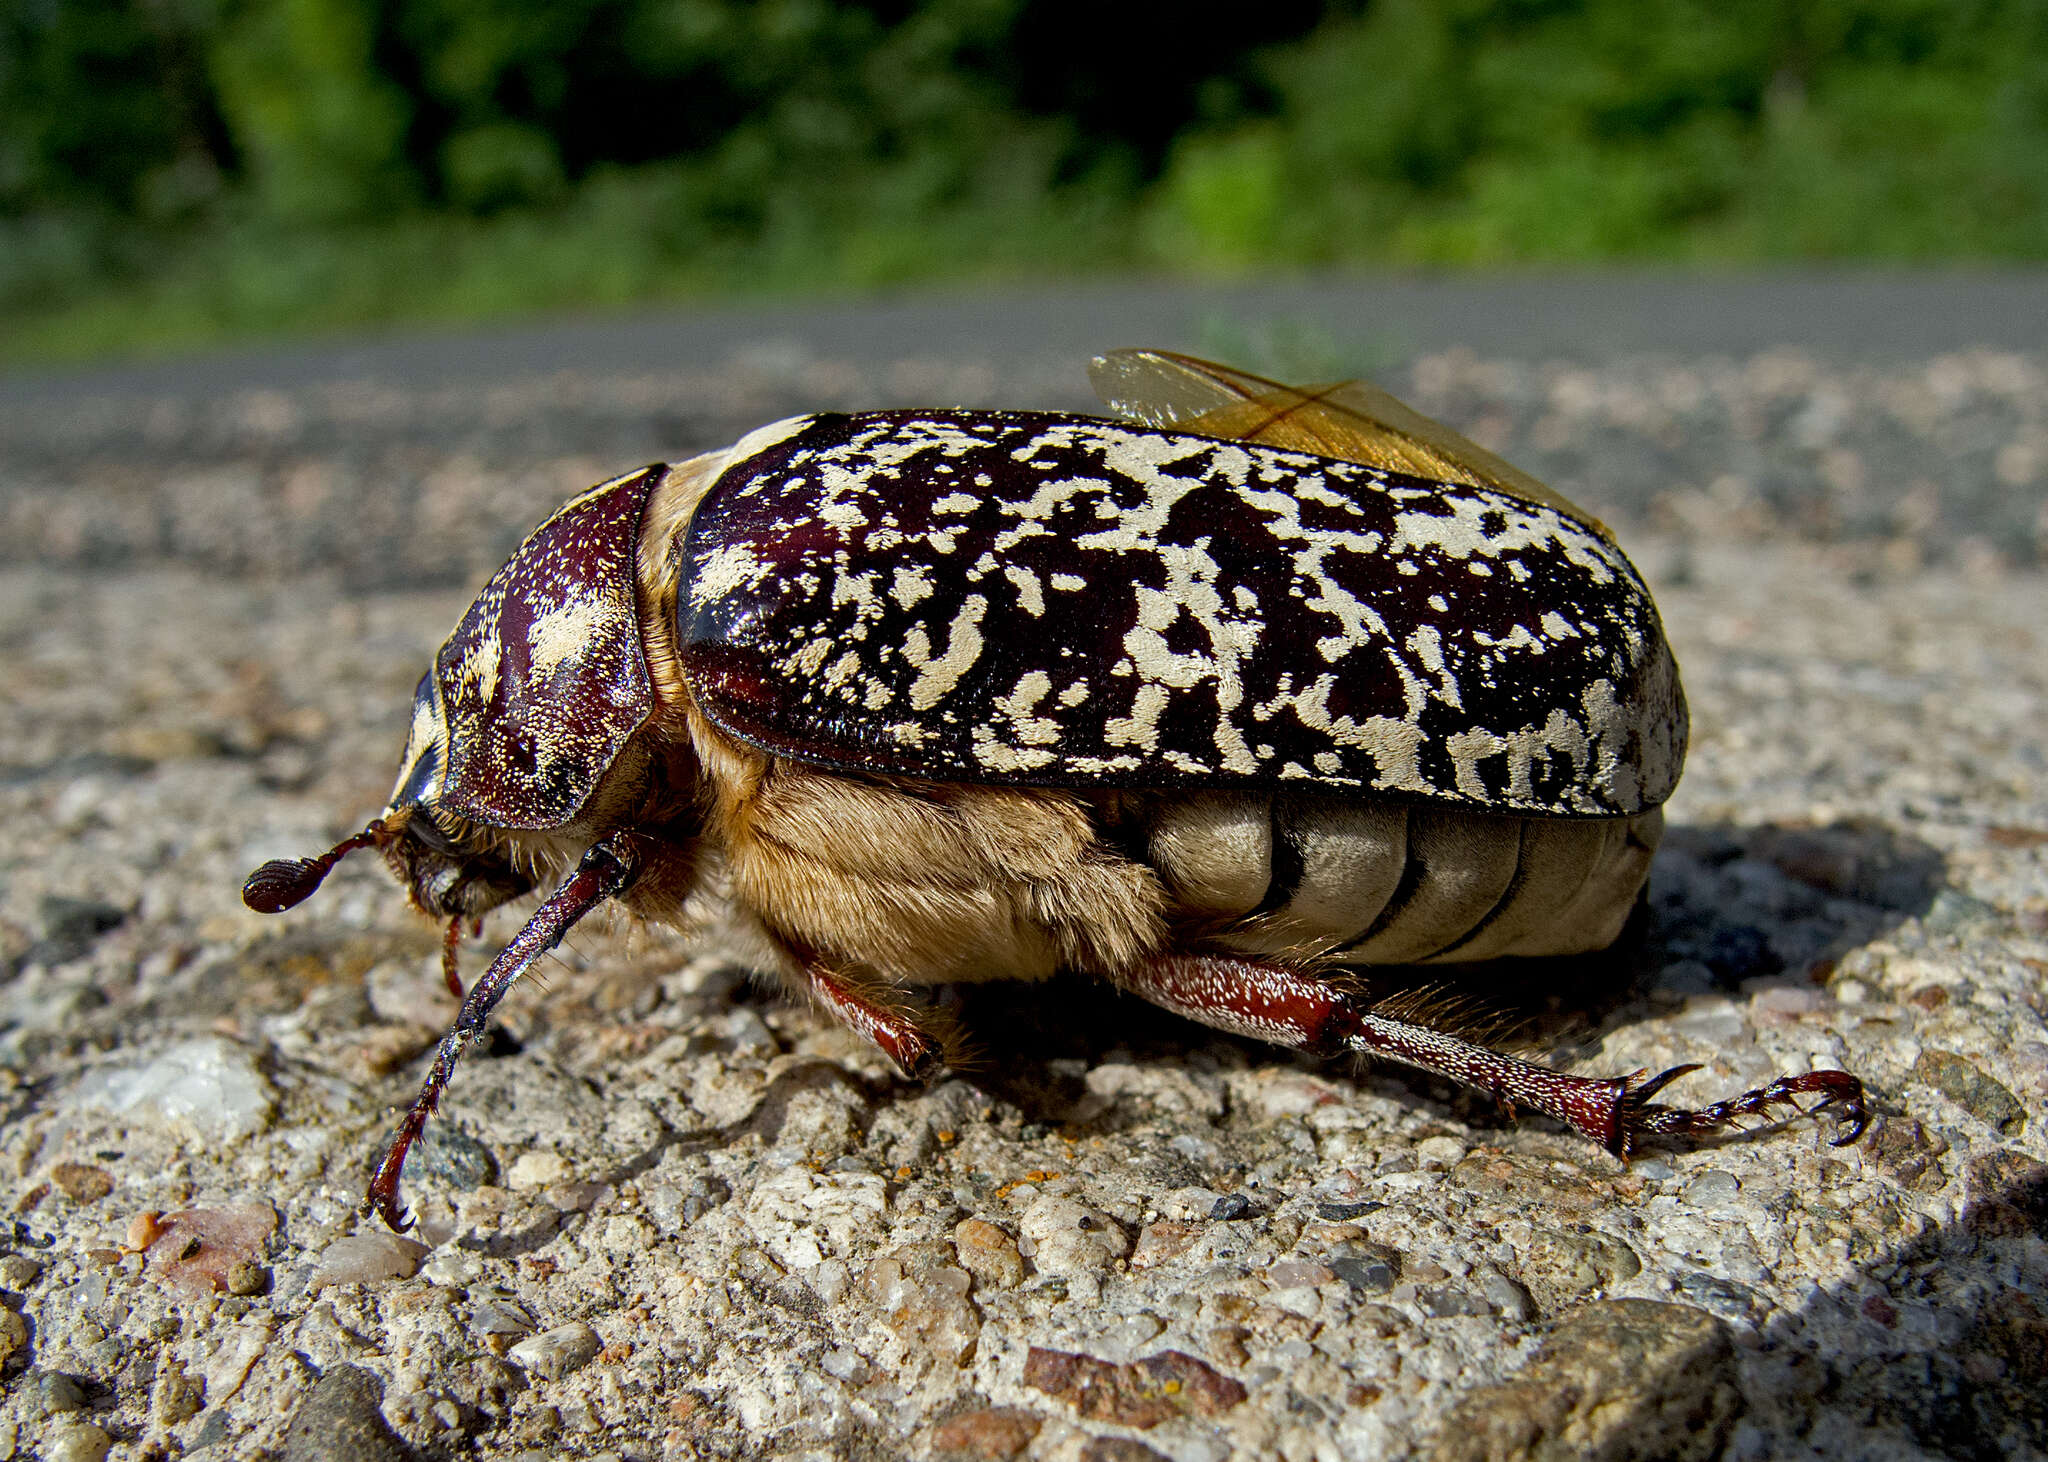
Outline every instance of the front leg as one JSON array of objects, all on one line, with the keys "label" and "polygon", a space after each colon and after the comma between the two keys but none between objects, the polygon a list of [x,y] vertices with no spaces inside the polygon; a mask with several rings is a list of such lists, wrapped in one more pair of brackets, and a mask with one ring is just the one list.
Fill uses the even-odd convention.
[{"label": "front leg", "polygon": [[1853,1142],[1868,1124],[1862,1083],[1850,1073],[1828,1069],[1779,1079],[1764,1087],[1699,1110],[1676,1109],[1649,1101],[1662,1087],[1697,1067],[1681,1066],[1649,1079],[1643,1071],[1611,1079],[1578,1077],[1520,1060],[1411,1021],[1375,1013],[1357,998],[1306,970],[1224,956],[1156,955],[1117,976],[1120,986],[1168,1009],[1211,1026],[1316,1054],[1329,1055],[1346,1050],[1387,1059],[1491,1093],[1509,1109],[1529,1108],[1553,1117],[1623,1158],[1646,1138],[1704,1136],[1733,1126],[1743,1116],[1761,1116],[1808,1093],[1821,1097],[1813,1110],[1837,1108],[1847,1128],[1835,1145]]}]

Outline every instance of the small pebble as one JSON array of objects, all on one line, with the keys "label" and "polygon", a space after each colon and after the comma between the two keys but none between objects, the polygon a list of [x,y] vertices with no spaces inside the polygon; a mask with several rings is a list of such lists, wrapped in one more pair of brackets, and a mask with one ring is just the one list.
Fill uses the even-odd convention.
[{"label": "small pebble", "polygon": [[1695,1177],[1685,1188],[1684,1197],[1691,1206],[1709,1210],[1724,1208],[1733,1203],[1742,1186],[1733,1174],[1720,1169],[1710,1169]]},{"label": "small pebble", "polygon": [[143,1252],[150,1248],[164,1231],[161,1212],[154,1210],[142,1210],[132,1218],[127,1230],[125,1245],[131,1252]]},{"label": "small pebble", "polygon": [[69,1423],[57,1429],[44,1450],[46,1462],[99,1462],[107,1456],[112,1444],[111,1436],[98,1426],[85,1423]]},{"label": "small pebble", "polygon": [[204,1408],[204,1382],[201,1377],[188,1374],[179,1362],[171,1359],[159,1373],[152,1397],[152,1417],[161,1427],[175,1426],[197,1414]]},{"label": "small pebble", "polygon": [[53,1371],[32,1371],[27,1376],[21,1393],[26,1397],[31,1411],[44,1416],[54,1416],[82,1410],[86,1403],[85,1389],[77,1379],[65,1373]]},{"label": "small pebble", "polygon": [[242,1297],[251,1297],[266,1293],[270,1285],[270,1271],[262,1265],[248,1260],[240,1260],[231,1265],[226,1275],[225,1284],[229,1294]]},{"label": "small pebble", "polygon": [[[382,1383],[368,1371],[352,1365],[334,1365],[307,1391],[292,1419],[283,1447],[283,1462],[407,1462],[412,1454],[388,1428],[381,1411]],[[209,1421],[222,1415],[215,1411]]]},{"label": "small pebble", "polygon": [[499,1169],[496,1159],[485,1145],[459,1128],[443,1123],[428,1124],[416,1151],[415,1164],[418,1177],[439,1181],[459,1191],[472,1191],[495,1180]]},{"label": "small pebble", "polygon": [[94,1074],[82,1083],[77,1097],[86,1105],[117,1115],[176,1129],[189,1129],[208,1141],[226,1145],[258,1133],[270,1124],[275,1109],[276,1091],[245,1046],[218,1036],[178,1043],[142,1064]]},{"label": "small pebble", "polygon": [[2006,1136],[2018,1136],[2024,1131],[2027,1119],[2026,1107],[2004,1086],[1972,1062],[1954,1053],[1930,1047],[1922,1051],[1911,1070],[1911,1078],[1934,1087],[1973,1115]]},{"label": "small pebble", "polygon": [[569,1165],[559,1154],[549,1151],[531,1151],[523,1154],[512,1163],[506,1173],[506,1184],[511,1188],[529,1190],[542,1188],[565,1181],[570,1175]]},{"label": "small pebble", "polygon": [[531,1335],[535,1329],[535,1323],[531,1315],[515,1301],[500,1299],[487,1299],[478,1302],[472,1312],[471,1327],[480,1333],[488,1335]]},{"label": "small pebble", "polygon": [[436,1251],[423,1265],[420,1272],[433,1283],[451,1289],[462,1290],[477,1282],[485,1272],[483,1262],[473,1255],[452,1247]]},{"label": "small pebble", "polygon": [[1398,1272],[1393,1265],[1382,1259],[1374,1258],[1339,1258],[1331,1260],[1329,1268],[1356,1291],[1369,1294],[1385,1294],[1392,1290],[1398,1278]]},{"label": "small pebble", "polygon": [[1387,1206],[1384,1202],[1361,1201],[1357,1202],[1319,1202],[1316,1206],[1318,1217],[1331,1222],[1343,1222],[1353,1220],[1383,1209]]},{"label": "small pebble", "polygon": [[1956,934],[1966,929],[1996,921],[1998,910],[1992,905],[1952,889],[1944,888],[1936,894],[1926,913],[1922,917],[1922,926],[1931,934]]},{"label": "small pebble", "polygon": [[0,1364],[5,1361],[27,1344],[29,1336],[29,1326],[24,1316],[10,1308],[0,1308]]},{"label": "small pebble", "polygon": [[1426,1314],[1438,1318],[1483,1316],[1491,1313],[1491,1308],[1486,1299],[1461,1289],[1449,1286],[1420,1291],[1418,1301]]},{"label": "small pebble", "polygon": [[58,1164],[50,1170],[49,1177],[54,1186],[73,1202],[82,1205],[94,1203],[106,1197],[114,1187],[114,1177],[103,1168],[72,1162]]},{"label": "small pebble", "polygon": [[322,1252],[312,1271],[309,1286],[316,1290],[326,1285],[376,1282],[413,1277],[429,1250],[425,1245],[387,1232],[372,1232],[337,1239]]},{"label": "small pebble", "polygon": [[1320,1263],[1290,1258],[1271,1265],[1266,1271],[1267,1282],[1275,1288],[1315,1287],[1334,1278],[1334,1271]]},{"label": "small pebble", "polygon": [[1421,1162],[1438,1165],[1447,1168],[1454,1166],[1465,1156],[1467,1149],[1464,1143],[1446,1134],[1427,1138],[1416,1144],[1415,1152]]},{"label": "small pebble", "polygon": [[571,1322],[526,1339],[511,1347],[508,1357],[524,1369],[547,1380],[558,1380],[581,1368],[597,1355],[601,1347],[600,1339],[591,1327],[581,1322]]},{"label": "small pebble", "polygon": [[1220,1196],[1210,1209],[1209,1218],[1213,1221],[1233,1221],[1248,1218],[1254,1213],[1254,1207],[1249,1198],[1239,1192]]},{"label": "small pebble", "polygon": [[25,1254],[0,1255],[0,1287],[21,1291],[35,1282],[42,1272],[42,1264]]},{"label": "small pebble", "polygon": [[1503,1275],[1489,1274],[1484,1278],[1482,1286],[1484,1294],[1495,1310],[1511,1320],[1526,1321],[1535,1317],[1535,1308],[1532,1298],[1522,1286]]}]

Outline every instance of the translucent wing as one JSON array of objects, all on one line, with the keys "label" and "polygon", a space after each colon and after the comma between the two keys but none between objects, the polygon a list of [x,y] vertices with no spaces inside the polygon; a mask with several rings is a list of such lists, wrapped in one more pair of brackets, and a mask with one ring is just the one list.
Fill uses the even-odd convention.
[{"label": "translucent wing", "polygon": [[1433,480],[1489,488],[1563,513],[1613,541],[1605,525],[1549,487],[1437,421],[1420,414],[1377,386],[1357,379],[1326,386],[1293,387],[1187,355],[1146,349],[1120,349],[1091,361],[1090,378],[1099,396],[1119,415],[1143,424],[1328,456]]}]

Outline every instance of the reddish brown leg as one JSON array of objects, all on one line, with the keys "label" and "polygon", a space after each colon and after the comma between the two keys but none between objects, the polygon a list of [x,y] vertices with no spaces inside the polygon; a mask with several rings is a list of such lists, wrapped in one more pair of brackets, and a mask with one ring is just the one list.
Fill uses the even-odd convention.
[{"label": "reddish brown leg", "polygon": [[810,993],[817,1003],[838,1021],[880,1049],[909,1080],[924,1080],[935,1074],[944,1062],[943,1042],[937,1035],[923,1028],[906,1012],[891,1007],[865,993],[857,980],[828,967],[820,958],[798,954]]},{"label": "reddish brown leg", "polygon": [[1207,1025],[1319,1054],[1350,1050],[1407,1065],[1493,1094],[1510,1109],[1529,1108],[1553,1117],[1617,1155],[1627,1156],[1642,1139],[1705,1136],[1782,1105],[1799,1109],[1798,1096],[1811,1093],[1822,1098],[1812,1110],[1837,1109],[1847,1128],[1835,1145],[1855,1141],[1867,1124],[1862,1083],[1849,1073],[1829,1069],[1795,1076],[1699,1110],[1674,1109],[1649,1102],[1665,1085],[1697,1067],[1681,1066],[1649,1079],[1640,1071],[1613,1080],[1573,1076],[1504,1055],[1413,1022],[1375,1014],[1351,995],[1303,971],[1228,956],[1157,956],[1119,979],[1125,989]]},{"label": "reddish brown leg", "polygon": [[411,1225],[397,1197],[406,1155],[435,1109],[463,1052],[484,1031],[493,1008],[536,960],[555,947],[576,922],[605,899],[621,894],[632,882],[640,862],[629,835],[615,834],[589,849],[572,875],[540,905],[519,932],[472,987],[451,1030],[442,1039],[427,1079],[404,1117],[366,1193],[364,1210],[377,1212],[394,1231],[403,1232]]},{"label": "reddish brown leg", "polygon": [[442,970],[445,984],[452,995],[459,1001],[464,998],[464,991],[460,976],[458,947],[461,936],[462,919],[459,914],[450,918],[443,935]]}]

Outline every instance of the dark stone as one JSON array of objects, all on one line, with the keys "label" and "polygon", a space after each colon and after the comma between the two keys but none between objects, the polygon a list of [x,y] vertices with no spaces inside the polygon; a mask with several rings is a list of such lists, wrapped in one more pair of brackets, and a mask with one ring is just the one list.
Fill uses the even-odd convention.
[{"label": "dark stone", "polygon": [[2026,1126],[2026,1110],[2012,1092],[1962,1056],[1935,1048],[1924,1049],[1912,1069],[1911,1079],[1930,1085],[2005,1136],[2018,1136]]},{"label": "dark stone", "polygon": [[1329,1222],[1343,1222],[1353,1220],[1385,1208],[1385,1203],[1372,1201],[1354,1202],[1321,1202],[1316,1205],[1316,1211],[1319,1217]]},{"label": "dark stone", "polygon": [[1703,1462],[1720,1454],[1741,1408],[1733,1346],[1725,1325],[1697,1308],[1657,1301],[1632,1299],[1591,1303],[1559,1327],[1528,1366],[1508,1381],[1472,1389],[1454,1403],[1428,1456],[1431,1462],[1553,1462],[1597,1456],[1604,1462]]},{"label": "dark stone", "polygon": [[2016,1237],[2032,1233],[2048,1239],[2048,1166],[2020,1151],[2004,1149],[1972,1159],[1966,1168],[1968,1196],[1961,1224],[1966,1231],[1980,1237]]},{"label": "dark stone", "polygon": [[1938,1189],[1946,1180],[1937,1158],[1949,1149],[1946,1140],[1916,1119],[1903,1116],[1889,1116],[1879,1123],[1866,1141],[1865,1154],[1876,1160],[1900,1185],[1925,1190]]},{"label": "dark stone", "polygon": [[429,1123],[413,1150],[412,1161],[419,1175],[438,1180],[457,1190],[470,1191],[493,1182],[498,1174],[498,1162],[486,1146],[459,1128],[445,1123]]},{"label": "dark stone", "polygon": [[1394,1264],[1377,1257],[1360,1258],[1334,1258],[1329,1261],[1329,1268],[1353,1289],[1366,1294],[1383,1294],[1392,1289],[1398,1279],[1398,1269]]},{"label": "dark stone", "polygon": [[30,1372],[24,1379],[23,1389],[31,1411],[46,1416],[72,1413],[83,1409],[87,1403],[86,1384],[79,1378],[62,1372],[38,1370]]},{"label": "dark stone", "polygon": [[371,1372],[355,1366],[341,1365],[330,1368],[309,1390],[290,1423],[283,1450],[283,1462],[410,1462],[414,1454],[387,1426],[380,1410],[384,1386]]},{"label": "dark stone", "polygon": [[1422,1291],[1417,1300],[1426,1315],[1437,1318],[1485,1316],[1492,1312],[1492,1306],[1481,1296],[1452,1286]]},{"label": "dark stone", "polygon": [[1255,1211],[1254,1206],[1246,1196],[1239,1192],[1219,1197],[1210,1210],[1209,1218],[1214,1221],[1229,1221],[1249,1218]]},{"label": "dark stone", "polygon": [[1135,1439],[1103,1436],[1091,1439],[1080,1452],[1080,1462],[1170,1462],[1166,1455]]}]

